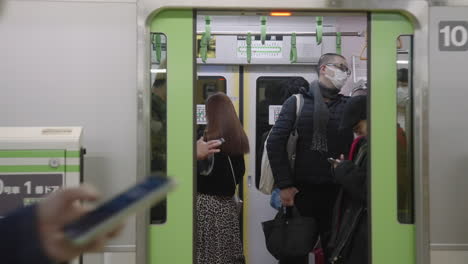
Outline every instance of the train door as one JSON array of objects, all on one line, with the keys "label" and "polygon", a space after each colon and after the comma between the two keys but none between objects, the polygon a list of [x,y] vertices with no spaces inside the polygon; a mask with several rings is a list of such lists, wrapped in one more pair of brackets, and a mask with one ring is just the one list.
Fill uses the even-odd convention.
[{"label": "train door", "polygon": [[[413,96],[412,91],[412,36],[414,32],[412,24],[403,15],[391,13],[371,13],[370,18],[371,27],[370,34],[370,96],[369,100],[370,132],[370,192],[370,219],[371,257],[372,263],[416,263],[415,221],[414,202],[415,193],[413,183],[415,177],[413,164],[414,160],[413,144],[414,138],[412,129],[416,126],[412,124],[415,114],[412,109]],[[398,94],[399,90],[398,74],[403,65],[407,70],[407,94],[404,105],[405,122],[399,122]]]},{"label": "train door", "polygon": [[[292,22],[288,25],[295,28],[289,32],[274,27],[268,28],[275,44],[267,48],[273,50],[274,56],[255,57],[252,42],[246,41],[247,36],[261,31],[260,16],[265,14],[239,12],[227,27],[231,32],[215,28],[216,22],[202,14],[203,24],[199,27],[196,14],[191,10],[167,10],[159,12],[151,23],[151,32],[164,33],[167,37],[167,172],[180,180],[181,186],[169,197],[167,207],[167,221],[161,225],[150,226],[149,253],[152,263],[194,263],[194,251],[194,198],[196,194],[194,160],[195,127],[198,107],[209,94],[216,91],[226,91],[233,101],[248,133],[252,152],[246,158],[247,173],[244,178],[244,198],[245,202],[243,225],[244,248],[248,264],[275,263],[274,259],[266,252],[265,243],[261,229],[261,222],[273,216],[274,212],[269,206],[269,197],[262,194],[255,188],[255,153],[259,128],[258,107],[265,98],[267,90],[280,80],[294,76],[301,76],[310,81],[317,76],[313,74],[318,57],[323,53],[342,51],[346,53],[345,34],[337,34],[337,27],[323,27],[323,43],[328,42],[328,49],[316,44],[315,39],[311,44],[292,41],[292,31],[315,37],[318,23],[333,17],[330,23],[336,23],[338,17],[360,16],[370,26],[365,34],[355,34],[368,41],[367,52],[360,49],[347,55],[349,64],[357,57],[369,59],[367,65],[361,68],[360,76],[353,76],[353,84],[363,86],[359,79],[369,84],[370,151],[369,204],[370,255],[371,263],[415,263],[414,221],[401,221],[398,216],[401,211],[397,204],[399,188],[397,182],[397,125],[396,112],[397,84],[397,40],[400,35],[410,35],[414,32],[411,24],[404,16],[392,13],[350,14],[302,13],[297,16],[304,22],[303,27]],[[217,39],[214,44],[210,41],[197,59],[197,35],[208,32]],[[295,45],[306,50],[311,62],[293,63],[294,55],[289,56],[290,50]],[[351,24],[351,20],[344,19],[341,30]],[[231,43],[225,42],[219,36],[229,36]],[[260,45],[260,35],[256,36],[254,44]],[[354,72],[358,72],[360,65],[353,63]],[[279,35],[288,35],[284,39],[275,37]],[[218,14],[220,21],[227,18]],[[231,58],[227,58],[230,51],[234,54]],[[242,22],[249,23],[244,29]],[[276,17],[270,20],[283,21]]]}]

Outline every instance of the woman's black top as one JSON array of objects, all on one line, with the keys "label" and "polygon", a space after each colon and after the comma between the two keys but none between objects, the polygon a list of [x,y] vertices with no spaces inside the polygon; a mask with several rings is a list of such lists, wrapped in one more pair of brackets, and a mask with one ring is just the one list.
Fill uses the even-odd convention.
[{"label": "woman's black top", "polygon": [[[213,168],[210,174],[205,176],[198,173],[197,178],[197,190],[199,193],[212,195],[225,196],[233,196],[235,192],[235,187],[234,180],[228,158],[227,154],[221,152],[214,154],[214,163]],[[237,184],[239,184],[245,172],[245,167],[244,158],[243,154],[238,156],[230,156]]]}]

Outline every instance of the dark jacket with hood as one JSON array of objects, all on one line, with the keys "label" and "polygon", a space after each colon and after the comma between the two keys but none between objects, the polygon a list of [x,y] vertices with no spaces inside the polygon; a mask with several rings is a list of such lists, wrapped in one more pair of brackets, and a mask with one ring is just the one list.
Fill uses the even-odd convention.
[{"label": "dark jacket with hood", "polygon": [[368,263],[368,241],[367,208],[367,161],[368,157],[367,146],[367,138],[361,138],[357,143],[357,150],[353,155],[353,160],[342,161],[334,171],[334,178],[342,187],[334,207],[332,226],[332,235],[328,246],[332,252],[329,263],[363,264]]},{"label": "dark jacket with hood", "polygon": [[340,154],[345,154],[348,152],[353,139],[353,135],[351,130],[339,131],[339,127],[344,107],[349,97],[338,95],[336,99],[332,100],[326,104],[329,111],[329,118],[327,129],[328,153],[311,150],[314,120],[314,102],[312,88],[308,91],[302,90],[304,103],[297,126],[299,138],[297,142],[295,168],[293,172],[289,165],[288,157],[286,147],[289,136],[293,128],[296,117],[296,98],[293,96],[286,100],[268,139],[267,144],[268,155],[276,186],[281,189],[293,186],[304,186],[316,184],[334,184],[333,180],[331,176],[331,166],[326,159],[329,157],[339,158]]}]

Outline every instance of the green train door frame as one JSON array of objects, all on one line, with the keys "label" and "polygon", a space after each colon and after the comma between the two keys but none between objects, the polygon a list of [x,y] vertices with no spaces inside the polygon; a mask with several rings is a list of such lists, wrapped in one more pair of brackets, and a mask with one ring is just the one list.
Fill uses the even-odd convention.
[{"label": "green train door frame", "polygon": [[[137,263],[192,263],[194,259],[194,225],[193,221],[195,188],[193,183],[194,167],[194,140],[195,108],[193,100],[193,91],[195,76],[195,63],[194,48],[188,50],[186,45],[194,45],[194,17],[190,4],[187,9],[163,10],[153,16],[147,11],[159,9],[168,3],[152,4],[144,0],[138,14],[148,21],[143,30],[139,29],[139,47],[139,82],[138,89],[141,109],[139,117],[143,124],[139,124],[139,139],[138,144],[144,150],[139,150],[139,177],[143,177],[147,171],[148,155],[145,151],[148,137],[144,120],[149,120],[149,93],[145,90],[149,85],[149,34],[149,30],[167,35],[168,51],[168,174],[174,176],[180,183],[179,188],[169,196],[167,223],[159,226],[137,225]],[[427,4],[417,2],[409,8],[415,16],[385,13],[372,13],[371,18],[371,84],[371,139],[372,148],[371,159],[371,169],[373,174],[382,172],[381,176],[395,173],[388,169],[388,160],[384,160],[380,154],[387,147],[392,154],[396,148],[385,142],[387,136],[393,140],[394,132],[387,130],[388,126],[376,119],[392,115],[376,108],[381,104],[392,109],[395,104],[390,93],[396,93],[396,84],[383,82],[378,79],[385,67],[392,63],[392,69],[396,70],[394,57],[376,57],[379,44],[377,28],[385,28],[379,33],[395,40],[394,34],[411,34],[413,30],[408,31],[409,26],[414,25],[415,63],[419,66],[414,68],[414,89],[415,93],[414,110],[415,144],[416,228],[397,226],[396,218],[379,209],[371,211],[373,221],[383,221],[372,223],[372,241],[377,244],[372,247],[372,263],[427,263],[428,255],[428,243],[427,206],[427,176],[427,166],[424,162],[427,158],[427,149],[424,144],[427,139],[427,123],[423,122],[427,119],[427,89],[425,81],[427,76],[427,58],[424,53],[427,49],[427,28],[423,25],[427,24]],[[375,195],[375,191],[394,192],[394,186],[384,179],[381,183],[373,178],[371,182],[373,207],[380,203],[391,207],[392,198],[383,198]],[[404,2],[398,0],[391,4],[381,2],[382,6],[377,6],[374,1],[359,4],[355,3],[354,10],[390,9],[395,10],[402,7]],[[331,11],[343,11],[345,7],[324,5],[322,1],[299,1],[296,7],[305,9],[316,8]],[[385,19],[389,19],[403,28],[395,31],[388,30]],[[391,258],[398,255],[403,255],[403,262]],[[398,234],[388,232],[390,226],[396,229]],[[394,51],[394,41],[388,47],[390,51]],[[140,215],[136,222],[145,223]],[[405,231],[411,233],[412,239],[405,235]],[[399,238],[408,240],[400,245]],[[414,245],[414,234],[419,243]],[[406,249],[402,245],[411,245]],[[388,102],[384,97],[391,97]],[[390,87],[388,91],[382,87]],[[395,76],[391,71],[388,75]]]},{"label": "green train door frame", "polygon": [[396,131],[397,117],[396,107],[397,103],[397,83],[396,79],[397,73],[397,40],[400,35],[413,35],[413,27],[406,17],[393,13],[370,13],[370,73],[370,99],[370,174],[370,197],[371,255],[372,263],[389,263],[412,264],[416,262],[415,251],[415,224],[402,224],[398,222],[397,199],[397,135]]},{"label": "green train door frame", "polygon": [[167,174],[177,180],[179,185],[175,191],[168,196],[167,203],[167,219],[165,224],[146,226],[148,247],[145,252],[148,261],[144,263],[192,263],[194,258],[194,249],[193,245],[195,208],[194,195],[196,187],[194,183],[195,165],[194,161],[195,127],[195,103],[194,90],[196,78],[196,72],[194,52],[194,19],[192,10],[167,10],[159,12],[151,22],[150,27],[151,32],[164,33],[167,39],[167,156]]}]

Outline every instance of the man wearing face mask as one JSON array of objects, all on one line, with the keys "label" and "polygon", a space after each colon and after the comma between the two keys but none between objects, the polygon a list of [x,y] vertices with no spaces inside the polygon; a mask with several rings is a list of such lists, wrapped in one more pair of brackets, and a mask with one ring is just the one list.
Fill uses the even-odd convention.
[{"label": "man wearing face mask", "polygon": [[[353,139],[353,132],[349,129],[342,131],[339,127],[344,107],[349,97],[341,95],[340,90],[344,85],[351,74],[345,58],[338,54],[328,53],[321,56],[317,66],[318,80],[312,82],[308,91],[302,90],[304,104],[297,125],[299,137],[296,148],[295,170],[290,169],[286,148],[289,135],[293,128],[296,117],[296,97],[289,98],[284,104],[278,119],[273,127],[267,143],[267,150],[276,186],[280,189],[281,202],[283,206],[295,206],[302,216],[313,216],[317,222],[322,245],[328,245],[331,228],[333,205],[336,199],[339,188],[331,176],[331,165],[326,159],[330,157],[339,158],[340,154],[347,154]],[[303,264],[308,262],[308,256],[294,256],[280,259],[280,264]],[[328,260],[329,250],[324,247],[325,256]]]}]

